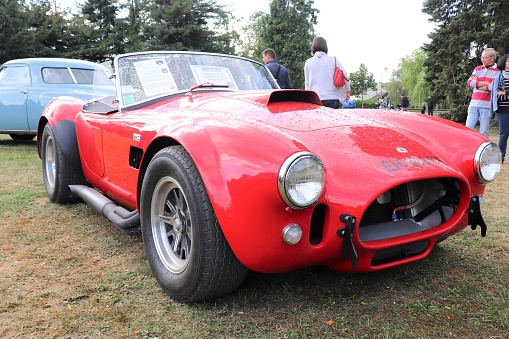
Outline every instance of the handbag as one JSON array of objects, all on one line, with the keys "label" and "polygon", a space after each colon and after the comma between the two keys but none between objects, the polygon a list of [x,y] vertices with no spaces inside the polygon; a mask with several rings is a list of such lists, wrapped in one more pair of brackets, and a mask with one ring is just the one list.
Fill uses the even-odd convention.
[{"label": "handbag", "polygon": [[344,76],[344,72],[336,65],[336,57],[334,57],[334,71],[333,82],[336,87],[343,87],[345,84],[345,80],[348,81],[350,80]]}]

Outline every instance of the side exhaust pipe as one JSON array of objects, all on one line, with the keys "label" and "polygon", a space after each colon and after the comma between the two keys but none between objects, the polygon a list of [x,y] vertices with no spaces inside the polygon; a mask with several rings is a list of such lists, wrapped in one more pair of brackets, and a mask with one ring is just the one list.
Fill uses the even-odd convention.
[{"label": "side exhaust pipe", "polygon": [[130,211],[127,210],[123,207],[118,205],[93,188],[83,185],[68,185],[71,195],[79,197],[99,213],[106,217],[109,220],[124,234],[132,235],[140,233],[141,229],[140,220],[138,210]]}]

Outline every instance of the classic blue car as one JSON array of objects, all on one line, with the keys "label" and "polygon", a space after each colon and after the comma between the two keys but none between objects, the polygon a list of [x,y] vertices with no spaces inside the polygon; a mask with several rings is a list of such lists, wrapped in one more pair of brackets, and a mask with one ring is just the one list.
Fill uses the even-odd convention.
[{"label": "classic blue car", "polygon": [[81,60],[54,58],[28,58],[8,61],[0,66],[0,134],[8,134],[15,140],[31,140],[36,136],[37,124],[44,108],[53,98],[61,96],[72,96],[87,100],[114,94],[115,90],[114,83],[110,78],[111,72],[108,68],[98,64]]}]

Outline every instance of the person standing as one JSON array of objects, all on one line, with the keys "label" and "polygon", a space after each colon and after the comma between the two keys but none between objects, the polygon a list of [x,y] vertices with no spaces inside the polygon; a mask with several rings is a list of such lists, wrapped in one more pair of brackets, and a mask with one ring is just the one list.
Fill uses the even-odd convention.
[{"label": "person standing", "polygon": [[408,98],[403,94],[405,93],[401,93],[400,95],[401,103],[400,101],[401,109],[401,110],[406,111],[407,111],[409,106],[409,102]]},{"label": "person standing", "polygon": [[388,110],[391,109],[391,105],[389,97],[388,96],[385,98],[384,105],[384,109]]},{"label": "person standing", "polygon": [[490,120],[493,114],[493,108],[491,102],[492,90],[497,91],[496,86],[493,90],[492,86],[493,80],[498,77],[500,72],[495,63],[496,51],[492,48],[487,48],[482,52],[481,59],[482,65],[477,66],[472,73],[467,81],[467,85],[473,89],[473,91],[468,109],[466,124],[467,127],[474,129],[478,121],[480,125],[480,133],[489,139],[489,134]]},{"label": "person standing", "polygon": [[423,102],[421,108],[421,114],[425,114],[426,113],[426,109],[427,107],[425,102]]},{"label": "person standing", "polygon": [[281,89],[291,89],[293,88],[287,68],[278,63],[276,59],[276,55],[274,49],[268,48],[262,52],[262,56],[263,60],[267,67],[274,77],[279,85]]},{"label": "person standing", "polygon": [[[328,55],[328,49],[326,40],[323,37],[317,36],[313,39],[311,48],[313,56],[306,60],[304,67],[305,83],[305,89],[315,91],[318,95],[323,105],[329,107],[337,109],[342,107],[342,103],[350,99],[350,85],[348,74],[337,58]],[[339,88],[334,85],[333,78],[335,66],[339,67],[343,71],[345,78],[345,86]]]},{"label": "person standing", "polygon": [[[505,54],[498,59],[497,66],[501,73],[500,77],[498,79],[497,94],[496,99],[493,94],[491,99],[496,101],[493,109],[496,110],[499,128],[499,140],[498,145],[502,154],[502,162],[504,162],[507,146],[507,142],[509,135],[509,54]],[[495,85],[496,81],[492,84]]]},{"label": "person standing", "polygon": [[432,103],[427,103],[427,107],[428,115],[434,116],[432,115],[434,115],[434,104]]}]

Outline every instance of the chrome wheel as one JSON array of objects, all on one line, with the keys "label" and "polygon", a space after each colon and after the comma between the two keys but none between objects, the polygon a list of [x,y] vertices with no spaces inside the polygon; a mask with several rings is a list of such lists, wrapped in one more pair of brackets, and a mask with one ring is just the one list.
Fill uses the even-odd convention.
[{"label": "chrome wheel", "polygon": [[239,286],[246,277],[248,270],[237,259],[231,249],[220,227],[201,177],[191,157],[182,146],[170,146],[159,151],[151,160],[144,175],[141,191],[140,206],[141,229],[148,260],[155,277],[164,291],[179,301],[200,301],[228,294]]},{"label": "chrome wheel", "polygon": [[55,147],[52,135],[48,134],[45,139],[45,144],[43,145],[44,149],[44,157],[43,161],[45,178],[48,185],[51,190],[54,190],[55,185],[56,169],[55,151]]},{"label": "chrome wheel", "polygon": [[170,271],[174,273],[180,273],[187,267],[192,249],[192,221],[186,197],[181,187],[176,180],[170,177],[163,177],[157,184],[153,193],[151,213],[152,227],[152,232],[157,253],[163,265]]}]

